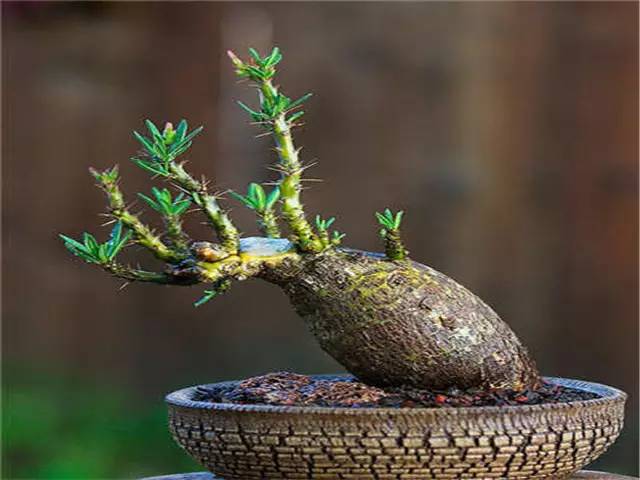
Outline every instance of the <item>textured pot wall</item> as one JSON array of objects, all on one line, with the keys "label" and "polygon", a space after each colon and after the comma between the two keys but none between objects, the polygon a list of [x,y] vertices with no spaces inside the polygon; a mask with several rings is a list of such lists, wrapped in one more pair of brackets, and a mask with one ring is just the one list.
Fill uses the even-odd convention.
[{"label": "textured pot wall", "polygon": [[[372,211],[388,206],[406,209],[406,239],[413,256],[460,281],[497,309],[530,348],[544,374],[593,379],[637,393],[637,24],[637,3],[573,3],[275,4],[263,3],[3,3],[3,50],[4,352],[7,364],[83,377],[92,385],[124,385],[150,404],[174,387],[285,369],[307,372],[335,371],[339,368],[319,350],[277,288],[252,281],[199,310],[190,307],[201,291],[132,286],[120,293],[112,280],[66,256],[54,235],[97,228],[103,203],[86,172],[87,165],[106,166],[119,161],[125,172],[124,188],[129,195],[150,188],[145,176],[127,163],[136,146],[129,133],[145,115],[158,120],[182,116],[207,125],[207,132],[194,149],[192,168],[212,175],[221,189],[270,178],[264,164],[272,159],[265,140],[250,140],[255,131],[232,100],[252,96],[233,79],[223,51],[279,43],[286,55],[281,81],[294,96],[311,89],[316,95],[308,109],[308,126],[300,135],[306,159],[320,161],[310,174],[326,181],[311,184],[306,201],[311,211],[338,216],[338,227],[347,232],[350,245],[370,250],[378,248]],[[637,464],[637,397],[630,397],[628,425],[616,447],[603,458],[598,467],[633,474]],[[39,475],[30,463],[42,460],[20,452],[13,457],[27,478]],[[251,216],[236,206],[233,213],[249,233]],[[203,238],[207,233],[195,219],[188,225]],[[102,477],[119,477],[119,471],[104,471]],[[9,370],[4,382],[17,383]]]},{"label": "textured pot wall", "polygon": [[486,478],[557,479],[566,478],[606,450],[617,437],[622,426],[624,394],[606,387],[573,380],[548,379],[564,385],[598,393],[602,397],[592,401],[532,406],[446,409],[345,409],[215,404],[193,401],[194,387],[168,395],[170,429],[175,440],[190,454],[211,471],[229,480],[298,478],[327,479],[343,478],[396,480]]}]

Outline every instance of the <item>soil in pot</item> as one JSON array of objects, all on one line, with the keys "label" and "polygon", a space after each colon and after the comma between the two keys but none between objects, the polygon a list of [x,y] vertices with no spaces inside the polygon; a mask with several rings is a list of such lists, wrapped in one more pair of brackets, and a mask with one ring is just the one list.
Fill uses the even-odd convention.
[{"label": "soil in pot", "polygon": [[520,391],[508,390],[461,389],[451,388],[444,391],[408,388],[378,388],[360,382],[351,376],[330,376],[314,377],[287,372],[277,372],[247,379],[239,383],[228,386],[217,386],[199,387],[195,400],[219,403],[246,404],[264,404],[268,405],[364,408],[441,408],[523,405],[534,405],[552,403],[563,403],[598,398],[598,394],[544,382],[536,389]]}]

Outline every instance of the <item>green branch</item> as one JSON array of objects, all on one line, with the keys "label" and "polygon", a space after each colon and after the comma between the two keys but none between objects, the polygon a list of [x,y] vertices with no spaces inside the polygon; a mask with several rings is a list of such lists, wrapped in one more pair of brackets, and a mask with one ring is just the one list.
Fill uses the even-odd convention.
[{"label": "green branch", "polygon": [[123,235],[122,222],[117,222],[110,235],[110,239],[104,243],[98,243],[94,236],[89,233],[83,233],[83,242],[79,242],[63,234],[58,235],[63,241],[66,248],[73,254],[81,258],[89,263],[104,264],[113,261],[116,256],[127,244],[131,236],[131,231],[127,232]]},{"label": "green branch", "polygon": [[141,193],[138,194],[140,198],[146,202],[149,206],[160,214],[164,219],[167,231],[167,236],[176,250],[184,253],[188,252],[189,238],[183,231],[181,217],[191,205],[191,201],[185,197],[184,193],[180,193],[174,199],[169,189],[159,189],[153,186],[152,191],[153,198]]},{"label": "green branch", "polygon": [[89,170],[98,182],[98,186],[105,192],[109,204],[110,214],[125,226],[132,230],[134,239],[139,244],[147,248],[159,259],[168,262],[175,262],[180,260],[182,256],[165,245],[157,235],[146,225],[141,222],[138,217],[130,212],[126,207],[122,193],[118,186],[118,168],[117,166],[101,172],[94,169]]},{"label": "green branch", "polygon": [[202,126],[188,134],[188,123],[183,119],[174,130],[172,123],[167,123],[164,129],[161,133],[152,121],[146,120],[146,125],[150,135],[149,139],[135,131],[134,135],[144,148],[144,155],[132,159],[137,165],[155,175],[161,176],[174,183],[181,189],[190,195],[194,202],[203,212],[216,232],[224,248],[231,254],[237,253],[239,245],[239,233],[228,216],[219,206],[216,196],[209,193],[205,182],[196,180],[184,169],[184,163],[177,162],[177,158],[189,149],[195,136],[202,131]]},{"label": "green branch", "polygon": [[246,196],[231,191],[231,195],[255,212],[258,218],[258,225],[262,234],[270,238],[280,238],[280,233],[277,222],[278,218],[275,212],[274,207],[280,197],[280,190],[277,186],[267,195],[261,185],[255,183],[251,183],[248,188]]},{"label": "green branch", "polygon": [[299,159],[299,149],[296,148],[290,131],[305,112],[295,110],[312,95],[308,94],[294,101],[282,94],[271,81],[276,72],[275,66],[281,61],[282,56],[276,46],[268,56],[262,57],[253,49],[248,50],[252,58],[250,63],[241,61],[231,50],[228,54],[234,64],[238,77],[251,79],[258,88],[260,100],[260,111],[255,111],[240,102],[240,106],[250,114],[251,118],[272,133],[279,159],[278,168],[282,176],[279,182],[283,216],[293,235],[294,242],[302,252],[318,253],[325,248],[307,220],[300,198],[301,190],[301,178],[304,168]]},{"label": "green branch", "polygon": [[160,284],[173,284],[178,285],[183,283],[177,281],[171,276],[163,273],[151,272],[133,268],[125,265],[119,264],[114,262],[102,265],[105,270],[115,276],[129,281],[148,282]]},{"label": "green branch", "polygon": [[335,217],[331,217],[325,220],[320,217],[320,215],[316,215],[315,220],[315,224],[319,239],[324,248],[328,248],[330,246],[338,246],[346,235],[337,231],[330,232],[329,228],[335,221]]},{"label": "green branch", "polygon": [[402,260],[406,258],[408,253],[403,244],[400,232],[400,227],[403,215],[403,211],[400,211],[394,214],[388,208],[382,213],[376,212],[376,217],[381,227],[380,233],[385,245],[385,255],[390,260]]},{"label": "green branch", "polygon": [[122,222],[117,222],[111,232],[109,240],[103,243],[99,243],[93,235],[85,232],[81,242],[62,234],[59,235],[68,251],[89,263],[97,264],[107,271],[115,276],[131,281],[141,281],[167,284],[173,283],[171,276],[162,273],[150,272],[119,264],[115,261],[115,257],[125,248],[131,237],[131,230],[123,234]]}]

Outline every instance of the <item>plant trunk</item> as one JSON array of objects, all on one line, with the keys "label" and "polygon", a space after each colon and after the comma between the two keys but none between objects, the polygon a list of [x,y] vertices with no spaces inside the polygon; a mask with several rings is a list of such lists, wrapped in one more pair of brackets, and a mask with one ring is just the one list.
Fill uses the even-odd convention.
[{"label": "plant trunk", "polygon": [[514,333],[489,306],[457,282],[429,267],[410,260],[388,261],[382,255],[345,249],[309,256],[298,263],[284,264],[264,274],[266,279],[281,286],[324,350],[363,382],[377,386],[406,386],[436,389],[480,387],[484,389],[503,388],[518,390],[534,387],[539,383],[539,376],[534,363]]}]

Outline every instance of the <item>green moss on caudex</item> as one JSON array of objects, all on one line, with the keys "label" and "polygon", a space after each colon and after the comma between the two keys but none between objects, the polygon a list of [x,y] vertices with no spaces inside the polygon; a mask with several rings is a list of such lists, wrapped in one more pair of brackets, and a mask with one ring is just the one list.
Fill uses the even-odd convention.
[{"label": "green moss on caudex", "polygon": [[[209,284],[197,307],[227,290],[233,282],[255,277],[280,285],[324,350],[360,379],[372,385],[440,388],[465,387],[524,389],[539,384],[539,376],[532,360],[511,329],[478,297],[443,274],[410,259],[401,237],[402,211],[376,213],[385,254],[374,254],[340,247],[344,234],[332,229],[336,218],[317,215],[313,223],[308,221],[301,199],[301,180],[306,167],[291,135],[304,113],[300,108],[311,94],[292,100],[274,83],[276,68],[283,56],[277,48],[264,57],[251,48],[249,61],[228,52],[239,78],[247,79],[258,91],[258,107],[239,104],[273,140],[277,156],[275,185],[267,190],[261,185],[251,182],[246,194],[232,193],[235,198],[256,214],[259,231],[264,237],[241,238],[239,231],[220,203],[220,198],[209,191],[207,182],[188,172],[182,159],[203,127],[190,131],[186,121],[165,124],[162,130],[147,119],[147,134],[133,133],[143,149],[132,161],[176,190],[153,188],[150,195],[141,193],[140,198],[163,217],[166,231],[157,234],[130,211],[119,187],[119,168],[91,171],[107,198],[109,215],[116,221],[110,239],[101,244],[89,233],[80,241],[61,235],[68,251],[126,281],[138,281],[176,285]],[[167,265],[163,272],[148,271],[118,262],[118,254],[131,243],[141,245]],[[192,207],[201,213],[217,234],[218,243],[195,241],[182,229],[182,219]]]}]

